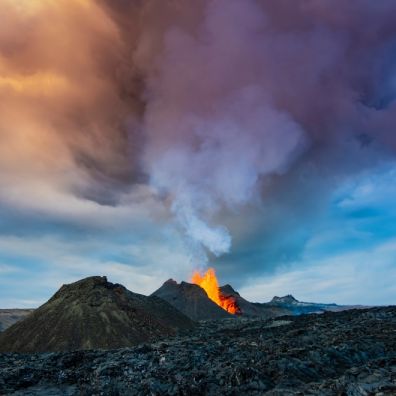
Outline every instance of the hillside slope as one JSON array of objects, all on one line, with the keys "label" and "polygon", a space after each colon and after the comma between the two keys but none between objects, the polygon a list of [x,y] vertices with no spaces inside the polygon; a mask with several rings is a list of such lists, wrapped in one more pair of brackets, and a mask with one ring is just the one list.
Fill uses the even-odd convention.
[{"label": "hillside slope", "polygon": [[60,351],[80,349],[104,349],[126,347],[143,342],[150,342],[163,337],[173,335],[180,331],[194,328],[194,322],[163,300],[156,297],[148,297],[131,292],[121,285],[109,283],[105,277],[90,277],[71,284],[62,286],[58,292],[46,303],[36,310],[24,320],[15,324],[0,335],[0,352],[31,352]]}]

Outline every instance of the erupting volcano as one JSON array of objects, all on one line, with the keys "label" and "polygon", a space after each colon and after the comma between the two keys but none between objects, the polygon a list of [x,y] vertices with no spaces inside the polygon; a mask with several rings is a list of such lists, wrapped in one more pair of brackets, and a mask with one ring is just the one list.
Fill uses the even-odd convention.
[{"label": "erupting volcano", "polygon": [[218,281],[215,272],[214,268],[209,268],[203,276],[197,271],[194,272],[190,282],[199,286],[204,289],[210,299],[222,308],[228,312],[232,314],[237,314],[241,312],[238,306],[234,297],[230,296],[223,296],[219,288]]}]

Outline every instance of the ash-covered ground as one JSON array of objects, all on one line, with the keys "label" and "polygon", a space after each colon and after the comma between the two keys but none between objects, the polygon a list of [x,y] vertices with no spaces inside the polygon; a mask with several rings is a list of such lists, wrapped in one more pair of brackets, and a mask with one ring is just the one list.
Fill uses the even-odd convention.
[{"label": "ash-covered ground", "polygon": [[144,344],[131,348],[108,351],[83,351],[26,355],[12,354],[0,354],[0,394],[33,395],[261,395],[396,395],[396,306],[338,312],[328,312],[318,315],[287,316],[271,320],[229,319],[202,323],[188,336],[178,337],[152,344]]}]

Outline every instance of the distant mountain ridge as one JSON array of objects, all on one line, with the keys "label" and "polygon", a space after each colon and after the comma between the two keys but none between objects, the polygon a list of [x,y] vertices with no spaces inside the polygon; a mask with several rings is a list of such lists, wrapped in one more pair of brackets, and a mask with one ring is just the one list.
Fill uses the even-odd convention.
[{"label": "distant mountain ridge", "polygon": [[242,297],[231,285],[227,284],[219,288],[220,294],[220,299],[225,298],[232,297],[238,309],[236,315],[231,315],[209,299],[205,291],[197,285],[185,282],[178,283],[172,279],[170,279],[151,295],[162,298],[189,317],[194,320],[208,320],[221,319],[227,317],[243,317],[252,318],[257,317],[265,319],[273,318],[286,315],[296,315],[316,313],[322,313],[328,311],[338,311],[360,307],[356,306],[340,306],[336,304],[326,304],[305,302],[301,302],[291,295],[287,295],[282,297],[275,296],[270,302],[264,303],[256,303],[250,302]]},{"label": "distant mountain ridge", "polygon": [[339,305],[332,303],[326,304],[322,303],[302,302],[296,299],[291,295],[287,295],[282,297],[275,296],[269,303],[264,303],[265,305],[272,306],[281,307],[289,311],[293,315],[297,315],[315,313],[322,313],[327,311],[331,311],[333,312],[351,309],[367,308],[366,306],[352,305],[354,306],[343,305]]},{"label": "distant mountain ridge", "polygon": [[[194,321],[207,320],[214,320],[237,317],[257,317],[265,319],[288,315],[297,315],[315,313],[322,313],[328,311],[338,311],[355,308],[366,308],[362,306],[342,306],[335,304],[328,304],[301,302],[290,294],[282,297],[275,296],[270,302],[264,303],[250,302],[242,297],[231,285],[227,284],[219,288],[221,298],[232,297],[238,307],[237,314],[233,315],[227,312],[211,300],[203,289],[197,285],[186,282],[177,283],[174,279],[167,280],[162,286],[148,297],[131,292],[121,285],[112,284],[104,277],[90,277],[69,285],[65,285],[43,306],[36,310],[0,310],[0,332],[5,330],[13,324],[26,318],[31,322],[31,317],[38,318],[47,304],[52,304],[59,299],[63,299],[69,293],[68,299],[78,305],[77,300],[91,298],[93,307],[98,305],[98,316],[102,310],[102,315],[111,317],[111,313],[105,313],[109,306],[115,303],[115,295],[119,294],[119,302],[123,299],[127,301],[129,295],[129,303],[123,306],[126,310],[133,309],[133,304],[137,304],[142,311],[147,310],[151,314],[162,315],[153,311],[154,302],[160,305],[161,302],[166,302],[168,308],[164,310],[169,313],[169,308],[175,310],[171,315],[180,314]],[[95,293],[90,297],[81,292],[83,288],[88,293]],[[108,294],[105,299],[106,303],[101,300],[106,290]],[[66,306],[65,312],[69,311]],[[114,340],[114,344],[118,343]]]},{"label": "distant mountain ridge", "polygon": [[5,330],[12,325],[17,322],[25,318],[29,315],[35,310],[33,309],[0,309],[0,332]]},{"label": "distant mountain ridge", "polygon": [[295,299],[292,295],[287,295],[282,297],[274,296],[270,302],[270,303],[277,304],[290,304],[299,303],[299,301]]}]

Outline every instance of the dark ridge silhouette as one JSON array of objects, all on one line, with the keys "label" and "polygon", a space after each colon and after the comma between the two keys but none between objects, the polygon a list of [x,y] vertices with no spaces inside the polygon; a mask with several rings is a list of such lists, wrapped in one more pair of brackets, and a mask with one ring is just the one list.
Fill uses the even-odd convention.
[{"label": "dark ridge silhouette", "polygon": [[264,303],[254,303],[250,302],[242,297],[238,292],[233,289],[231,285],[227,284],[220,287],[220,295],[225,298],[232,297],[235,301],[236,306],[239,307],[238,316],[247,317],[259,317],[265,319],[273,318],[279,316],[291,314],[289,310],[281,306],[276,306],[268,305]]},{"label": "dark ridge silhouette", "polygon": [[204,289],[197,285],[185,282],[178,283],[172,279],[170,279],[151,295],[159,297],[163,299],[180,311],[193,320],[212,320],[225,318],[229,318],[233,316],[209,299]]}]

